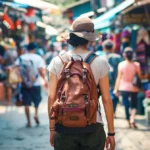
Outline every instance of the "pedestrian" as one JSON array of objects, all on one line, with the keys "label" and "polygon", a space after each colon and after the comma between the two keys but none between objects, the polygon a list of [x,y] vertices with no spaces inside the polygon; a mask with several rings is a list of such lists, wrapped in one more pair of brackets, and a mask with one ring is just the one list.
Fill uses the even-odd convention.
[{"label": "pedestrian", "polygon": [[3,64],[4,70],[5,70],[7,74],[7,78],[4,83],[4,84],[6,88],[7,99],[8,101],[7,100],[7,105],[11,105],[12,104],[13,92],[16,88],[16,85],[9,82],[9,76],[11,72],[12,68],[13,64],[14,66],[15,60],[16,60],[18,55],[17,56],[17,52],[16,48],[13,48],[9,47],[8,49],[7,47],[3,58]]},{"label": "pedestrian", "polygon": [[[41,101],[41,85],[42,85],[41,81],[40,76],[42,77],[45,83],[45,87],[47,83],[45,76],[45,67],[46,69],[45,63],[42,57],[36,54],[36,44],[34,43],[30,43],[28,46],[28,52],[22,55],[16,60],[15,64],[18,65],[19,65],[21,74],[23,81],[21,91],[23,102],[24,107],[25,105],[25,112],[27,119],[27,127],[31,127],[30,113],[29,108],[30,107],[32,102],[34,103],[35,109],[35,113],[34,118],[36,123],[39,124],[38,109],[39,105]],[[24,66],[24,71],[23,69]]]},{"label": "pedestrian", "polygon": [[[97,37],[94,31],[94,25],[90,18],[84,17],[79,17],[73,22],[72,27],[73,31],[64,37],[68,42],[68,43],[74,47],[74,49],[60,56],[55,57],[47,68],[50,73],[49,95],[48,100],[48,107],[50,123],[50,142],[54,149],[57,150],[104,150],[105,142],[107,149],[110,147],[111,150],[115,150],[115,145],[113,115],[113,107],[109,92],[109,82],[108,78],[109,66],[106,60],[89,51],[88,46],[89,42],[95,41]],[[101,90],[104,107],[108,124],[108,135],[107,140],[103,126],[102,118],[98,104],[98,100],[97,85],[99,85]]]},{"label": "pedestrian", "polygon": [[90,51],[94,52],[93,53],[97,51],[97,45],[96,41],[92,41],[94,42],[90,42],[89,47],[88,47]]},{"label": "pedestrian", "polygon": [[44,57],[45,61],[46,61],[46,65],[49,65],[54,56],[54,45],[52,43],[49,48]]},{"label": "pedestrian", "polygon": [[102,43],[103,51],[105,52],[104,57],[107,59],[110,66],[109,76],[110,92],[111,97],[113,104],[114,109],[114,113],[116,112],[116,108],[119,101],[118,97],[116,97],[114,93],[113,94],[115,83],[117,78],[118,70],[118,66],[119,64],[122,60],[121,56],[118,54],[114,53],[114,45],[112,41],[110,40],[106,40]]},{"label": "pedestrian", "polygon": [[[137,95],[139,91],[139,88],[135,86],[134,87],[133,81],[136,75],[138,75],[139,79],[141,76],[140,64],[137,62],[135,62],[132,60],[133,56],[133,52],[132,48],[128,47],[126,48],[125,49],[123,54],[125,59],[125,60],[119,64],[118,69],[118,75],[115,87],[114,93],[117,97],[118,95],[118,91],[120,91],[120,95],[122,96],[123,103],[125,108],[126,118],[128,122],[130,128],[132,127],[137,128],[136,124],[135,123],[135,117],[137,109]],[[129,110],[129,109],[131,108],[131,114]],[[131,99],[131,103],[130,101],[129,99]]]},{"label": "pedestrian", "polygon": [[17,49],[18,55],[19,56],[20,56],[26,53],[27,49],[25,46],[18,46],[18,51]]},{"label": "pedestrian", "polygon": [[59,54],[60,55],[61,55],[67,52],[68,50],[68,44],[66,43],[62,43],[62,49]]}]

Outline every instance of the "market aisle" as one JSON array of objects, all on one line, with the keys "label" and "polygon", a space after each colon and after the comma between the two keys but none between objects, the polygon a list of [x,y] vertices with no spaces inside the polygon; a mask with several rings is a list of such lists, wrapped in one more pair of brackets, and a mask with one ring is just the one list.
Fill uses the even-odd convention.
[{"label": "market aisle", "polygon": [[15,106],[11,107],[0,106],[0,149],[3,150],[52,150],[54,149],[50,147],[49,142],[49,130],[48,125],[47,106],[47,97],[45,96],[43,96],[43,101],[40,106],[39,111],[40,109],[40,120],[41,124],[40,126],[36,126],[36,125],[33,118],[34,113],[34,109],[32,107],[31,112],[32,128],[26,128],[26,119],[24,113],[24,109],[23,107],[17,108]]},{"label": "market aisle", "polygon": [[[50,147],[49,142],[49,135],[47,109],[47,101],[46,96],[43,100],[42,104],[40,106],[40,114],[41,124],[38,128],[35,124],[33,119],[32,121],[33,127],[30,129],[25,128],[25,125],[26,121],[24,115],[24,109],[22,108],[16,108],[15,106],[7,108],[4,106],[0,106],[0,149],[3,150],[52,150],[54,149]],[[123,107],[119,105],[117,112],[119,119],[115,119],[116,134],[117,146],[116,150],[149,150],[150,144],[149,140],[150,138],[150,131],[147,130],[144,124],[143,117],[138,116],[138,125],[140,129],[136,131],[136,130],[129,129],[128,130],[126,121],[122,118],[124,118],[124,114]],[[32,119],[33,117],[33,108],[32,110]]]}]

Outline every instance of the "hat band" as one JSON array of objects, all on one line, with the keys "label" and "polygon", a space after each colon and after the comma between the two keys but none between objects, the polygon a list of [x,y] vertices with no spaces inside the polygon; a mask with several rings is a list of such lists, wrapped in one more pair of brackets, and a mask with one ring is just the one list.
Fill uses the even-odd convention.
[{"label": "hat band", "polygon": [[75,30],[71,32],[82,32],[93,33],[94,31],[95,30],[91,31],[87,31],[83,30],[78,31]]}]

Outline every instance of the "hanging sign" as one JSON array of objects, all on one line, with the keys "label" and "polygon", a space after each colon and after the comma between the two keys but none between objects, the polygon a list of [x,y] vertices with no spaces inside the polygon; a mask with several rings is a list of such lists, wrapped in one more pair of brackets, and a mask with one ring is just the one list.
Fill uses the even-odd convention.
[{"label": "hanging sign", "polygon": [[123,16],[123,24],[127,25],[128,24],[137,24],[148,25],[148,20],[145,13],[140,13],[142,14],[128,14]]}]

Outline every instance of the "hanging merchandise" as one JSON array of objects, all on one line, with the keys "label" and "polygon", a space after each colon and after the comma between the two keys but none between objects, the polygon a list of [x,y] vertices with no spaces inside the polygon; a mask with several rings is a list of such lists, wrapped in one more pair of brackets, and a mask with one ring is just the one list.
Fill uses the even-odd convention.
[{"label": "hanging merchandise", "polygon": [[149,49],[150,45],[150,41],[148,33],[146,29],[142,28],[138,31],[136,45],[136,60],[140,63],[142,72],[143,74],[147,74],[148,72],[148,66],[147,61],[149,56],[150,58],[150,51]]},{"label": "hanging merchandise", "polygon": [[28,8],[26,14],[25,15],[29,17],[31,17],[35,15],[35,10],[32,8]]},{"label": "hanging merchandise", "polygon": [[116,33],[114,36],[115,48],[115,52],[120,54],[120,52],[121,40],[120,41],[121,37],[121,34],[120,33]]},{"label": "hanging merchandise", "polygon": [[33,31],[31,32],[35,31],[36,28],[34,23],[30,23],[29,26],[30,31]]},{"label": "hanging merchandise", "polygon": [[29,24],[31,23],[35,23],[42,20],[41,19],[41,18],[36,15],[35,11],[36,10],[32,8],[28,8],[26,13],[22,15],[23,21]]},{"label": "hanging merchandise", "polygon": [[73,20],[73,15],[72,11],[68,11],[67,14],[67,15],[69,19],[69,24],[72,24]]},{"label": "hanging merchandise", "polygon": [[16,29],[21,29],[21,22],[18,18],[15,23],[16,27]]},{"label": "hanging merchandise", "polygon": [[15,28],[15,26],[13,22],[10,17],[6,14],[5,13],[2,17],[3,24],[9,29],[12,30],[16,29]]},{"label": "hanging merchandise", "polygon": [[130,46],[130,41],[131,35],[129,31],[125,29],[125,30],[122,31],[121,36],[121,53],[123,53],[125,48]]}]

